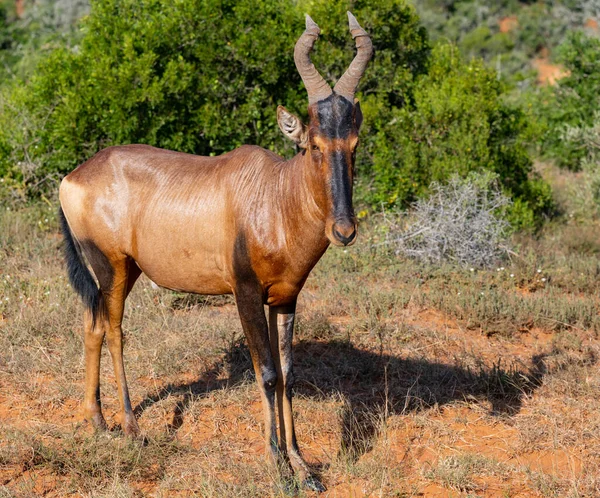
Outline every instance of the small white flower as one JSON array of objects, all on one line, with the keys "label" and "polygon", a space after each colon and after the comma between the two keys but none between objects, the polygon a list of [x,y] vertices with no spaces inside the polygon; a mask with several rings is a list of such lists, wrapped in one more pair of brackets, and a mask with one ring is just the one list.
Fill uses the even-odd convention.
[{"label": "small white flower", "polygon": [[539,269],[538,268],[537,273],[541,273],[542,271],[543,270]]},{"label": "small white flower", "polygon": [[344,248],[343,253],[347,253],[349,251],[345,249]]},{"label": "small white flower", "polygon": [[458,292],[457,295],[461,295],[461,292]]},{"label": "small white flower", "polygon": [[542,278],[541,281],[544,282],[546,281],[546,278]]},{"label": "small white flower", "polygon": [[470,268],[470,271],[473,272],[474,272],[474,268]]},{"label": "small white flower", "polygon": [[514,274],[510,274],[510,277],[513,278],[514,278]]},{"label": "small white flower", "polygon": [[503,271],[506,269],[503,267],[501,267],[500,270]]},{"label": "small white flower", "polygon": [[497,268],[497,272],[500,272],[501,270],[501,268]]},{"label": "small white flower", "polygon": [[484,292],[482,292],[479,294],[483,296],[484,294]]}]

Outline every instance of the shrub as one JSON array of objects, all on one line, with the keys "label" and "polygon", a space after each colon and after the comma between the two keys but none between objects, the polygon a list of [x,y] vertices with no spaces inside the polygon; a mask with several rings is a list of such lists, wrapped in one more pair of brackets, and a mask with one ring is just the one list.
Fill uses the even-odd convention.
[{"label": "shrub", "polygon": [[600,110],[597,110],[592,118],[592,123],[588,126],[567,126],[563,128],[562,138],[564,142],[578,148],[582,153],[580,165],[582,173],[580,181],[568,186],[573,203],[574,213],[581,217],[597,217],[600,213]]},{"label": "shrub", "polygon": [[51,51],[60,46],[73,46],[77,39],[77,32],[76,28],[78,20],[89,11],[89,0],[37,0],[33,2],[24,2],[25,10],[21,19],[17,17],[14,1],[0,0],[0,80],[22,76],[35,67],[36,63]]},{"label": "shrub", "polygon": [[431,187],[431,195],[425,199],[421,199],[414,204],[408,228],[403,232],[399,226],[393,226],[388,235],[388,242],[396,248],[396,252],[423,261],[437,263],[448,261],[463,266],[488,267],[507,254],[508,249],[507,236],[509,232],[509,222],[505,219],[506,209],[511,200],[499,190],[495,176],[488,173],[484,175],[472,175],[466,180],[454,175],[445,186],[435,182]]},{"label": "shrub", "polygon": [[26,197],[36,194],[100,149],[113,144],[142,143],[203,155],[221,154],[246,142],[261,145],[288,156],[294,147],[281,136],[276,123],[276,105],[281,104],[306,117],[307,98],[292,58],[294,44],[302,28],[302,11],[307,10],[320,23],[323,35],[314,54],[314,61],[331,83],[344,72],[354,55],[354,45],[345,22],[345,10],[352,9],[375,41],[376,55],[360,85],[361,100],[365,121],[357,163],[358,173],[357,200],[365,205],[406,206],[425,193],[431,181],[443,182],[456,173],[463,177],[472,171],[490,170],[497,173],[503,188],[522,207],[516,224],[530,224],[547,206],[529,180],[531,162],[521,141],[527,116],[503,103],[503,87],[481,61],[463,62],[456,48],[444,43],[430,54],[427,36],[413,8],[401,0],[373,2],[344,0],[293,3],[274,0],[199,0],[166,2],[162,0],[95,0],[90,15],[83,20],[79,46],[65,45],[45,55],[28,78],[0,90],[0,173]]},{"label": "shrub", "polygon": [[81,44],[74,50],[67,47],[56,50],[44,59],[29,80],[4,92],[0,110],[0,176],[10,175],[18,180],[32,184],[49,175],[66,173],[98,150],[109,145],[137,142],[204,155],[220,154],[245,143],[259,144],[285,154],[292,153],[292,146],[281,137],[276,122],[276,105],[283,104],[305,116],[307,105],[306,95],[293,61],[293,46],[303,27],[303,10],[307,9],[320,24],[323,34],[315,52],[314,61],[331,83],[343,73],[354,55],[354,44],[347,27],[345,12],[350,6],[374,39],[378,55],[361,83],[361,91],[377,94],[379,103],[398,102],[406,98],[413,76],[424,71],[428,50],[426,36],[413,9],[400,0],[386,0],[373,7],[362,1],[317,2],[305,5],[275,0],[200,0],[169,2],[162,0],[98,0],[93,2],[90,16],[84,20]]},{"label": "shrub", "polygon": [[490,171],[496,174],[505,193],[513,198],[520,208],[512,217],[517,227],[530,225],[551,208],[550,188],[532,174],[532,163],[525,146],[526,117],[522,110],[504,103],[501,84],[492,71],[486,68],[480,60],[464,62],[454,45],[442,44],[433,49],[428,73],[419,77],[415,84],[412,104],[399,108],[389,108],[379,113],[387,116],[377,131],[372,152],[373,164],[369,187],[364,188],[363,194],[370,203],[376,204],[405,206],[426,193],[428,185],[447,181],[454,174],[464,177],[475,171]]},{"label": "shrub", "polygon": [[540,110],[540,117],[545,120],[547,129],[544,144],[545,152],[561,166],[576,170],[582,166],[582,161],[590,155],[590,148],[580,140],[581,135],[567,130],[578,129],[583,130],[594,126],[595,113],[600,112],[600,56],[600,39],[587,36],[581,31],[572,33],[564,44],[559,47],[559,56],[569,75],[559,81],[551,95],[545,95]]},{"label": "shrub", "polygon": [[[418,11],[434,41],[447,39],[457,44],[464,56],[471,57],[481,57],[494,69],[502,79],[515,83],[519,83],[518,87],[526,87],[535,81],[535,72],[531,63],[544,47],[550,52],[564,40],[569,31],[580,28],[588,18],[596,16],[586,1],[554,0],[550,2],[507,0],[492,2],[481,0],[463,0],[444,2],[439,2],[432,0],[421,0],[415,3]],[[514,17],[515,21],[511,29],[504,33],[500,32],[500,21],[509,16]]]}]

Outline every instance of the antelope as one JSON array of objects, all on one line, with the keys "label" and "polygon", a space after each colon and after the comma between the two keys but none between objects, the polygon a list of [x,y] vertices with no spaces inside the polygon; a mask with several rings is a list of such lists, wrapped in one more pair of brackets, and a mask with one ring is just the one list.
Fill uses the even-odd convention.
[{"label": "antelope", "polygon": [[[356,56],[332,90],[310,60],[310,53],[320,33],[318,25],[306,14],[306,28],[294,47],[294,61],[308,93],[308,126],[282,106],[277,107],[277,120],[282,133],[298,145],[300,152],[288,161],[261,147],[246,145],[217,157],[203,157],[141,145],[106,147],[62,179],[59,192],[61,228],[64,236],[66,261],[70,282],[84,304],[85,388],[83,407],[84,417],[96,429],[108,428],[101,409],[99,372],[101,349],[105,338],[112,358],[120,407],[117,418],[125,435],[137,436],[140,431],[131,406],[123,360],[122,323],[125,300],[142,272],[161,287],[184,292],[213,295],[233,294],[254,367],[264,412],[266,453],[269,460],[295,473],[309,489],[322,490],[326,488],[312,475],[298,448],[292,410],[293,385],[292,342],[297,297],[312,269],[330,245],[345,246],[355,243],[358,225],[352,206],[353,176],[359,129],[363,119],[360,106],[353,96],[373,52],[372,41],[349,11],[349,28],[357,48]],[[279,440],[275,412],[276,400],[279,417]],[[268,305],[268,320],[263,306]]]}]

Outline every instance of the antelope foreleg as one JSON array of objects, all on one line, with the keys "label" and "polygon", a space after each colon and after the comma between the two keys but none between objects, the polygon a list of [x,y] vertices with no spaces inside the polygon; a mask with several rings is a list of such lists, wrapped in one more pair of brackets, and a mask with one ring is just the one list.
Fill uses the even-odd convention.
[{"label": "antelope foreleg", "polygon": [[278,375],[277,390],[277,396],[280,430],[280,446],[285,453],[292,467],[305,486],[316,491],[325,491],[325,487],[313,476],[301,455],[297,442],[295,431],[292,407],[293,388],[294,382],[292,347],[295,315],[295,304],[276,307],[272,305],[269,309],[269,325],[271,348],[274,357]]},{"label": "antelope foreleg", "polygon": [[242,326],[248,342],[258,385],[261,395],[264,415],[265,431],[265,447],[267,459],[276,465],[280,465],[277,438],[275,412],[275,393],[277,382],[277,374],[270,348],[268,328],[261,295],[253,285],[241,285],[237,290],[235,296]]}]

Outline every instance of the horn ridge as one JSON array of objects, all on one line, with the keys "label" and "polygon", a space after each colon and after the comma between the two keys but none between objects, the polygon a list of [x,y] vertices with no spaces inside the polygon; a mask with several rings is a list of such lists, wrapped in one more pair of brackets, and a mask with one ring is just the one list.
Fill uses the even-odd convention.
[{"label": "horn ridge", "polygon": [[357,50],[357,54],[346,71],[338,81],[334,87],[334,92],[352,101],[360,80],[363,75],[367,65],[373,54],[373,46],[370,37],[360,25],[352,13],[347,11],[350,32],[355,42]]},{"label": "horn ridge", "polygon": [[307,13],[305,17],[306,28],[304,32],[297,41],[294,50],[294,60],[298,71],[305,85],[308,95],[309,104],[311,104],[328,97],[333,93],[330,86],[318,72],[310,59],[310,52],[312,51],[314,44],[320,33],[320,28]]}]

